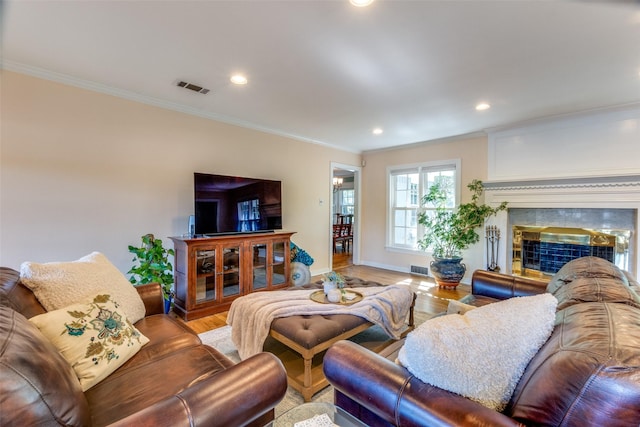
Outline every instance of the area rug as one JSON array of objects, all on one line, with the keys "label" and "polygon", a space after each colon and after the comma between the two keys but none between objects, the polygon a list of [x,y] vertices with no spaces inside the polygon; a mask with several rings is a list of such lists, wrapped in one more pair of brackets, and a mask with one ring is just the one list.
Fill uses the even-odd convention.
[{"label": "area rug", "polygon": [[[229,325],[199,334],[199,336],[203,343],[215,348],[236,363],[240,361],[238,353],[231,339],[231,328]],[[304,403],[302,395],[292,388],[288,387],[287,392],[284,398],[275,408],[275,418],[287,411]],[[333,387],[329,386],[315,394],[312,398],[312,402],[322,402],[333,403]]]},{"label": "area rug", "polygon": [[[226,326],[199,334],[199,336],[203,343],[215,348],[236,363],[241,361],[237,350],[231,339],[231,326]],[[380,326],[374,326],[351,338],[350,340],[367,347],[367,343],[378,342],[382,342],[389,339]],[[275,417],[289,410],[304,403],[304,399],[300,393],[289,386],[287,392],[284,398],[275,408]],[[333,403],[333,387],[329,386],[324,389],[316,393],[312,398],[312,402],[324,402]],[[416,326],[422,323],[433,316],[424,312],[415,311],[414,316]]]}]

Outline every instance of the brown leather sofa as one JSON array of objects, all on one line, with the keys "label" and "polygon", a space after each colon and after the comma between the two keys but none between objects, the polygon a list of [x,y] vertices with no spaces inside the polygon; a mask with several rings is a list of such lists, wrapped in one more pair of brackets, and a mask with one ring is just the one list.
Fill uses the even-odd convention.
[{"label": "brown leather sofa", "polygon": [[236,364],[214,349],[202,344],[198,336],[183,323],[163,313],[163,300],[160,286],[156,284],[137,287],[146,307],[146,317],[135,323],[135,327],[150,340],[137,354],[105,379],[83,393],[73,371],[53,346],[27,319],[45,311],[31,291],[20,283],[18,271],[0,267],[0,426],[40,426],[99,426],[108,425],[131,426],[262,426],[274,419],[274,408],[284,397],[287,387],[286,373],[279,359],[269,353],[262,353]]},{"label": "brown leather sofa", "polygon": [[396,364],[393,352],[379,355],[344,340],[330,348],[324,358],[324,373],[334,387],[336,404],[371,426],[505,426],[524,425],[547,426],[639,426],[640,420],[640,287],[633,277],[600,258],[586,257],[568,263],[548,283],[478,270],[472,277],[472,291],[477,305],[507,298],[550,291],[558,300],[556,325],[551,336],[529,363],[504,411],[499,413],[461,396],[422,382],[401,366]]}]

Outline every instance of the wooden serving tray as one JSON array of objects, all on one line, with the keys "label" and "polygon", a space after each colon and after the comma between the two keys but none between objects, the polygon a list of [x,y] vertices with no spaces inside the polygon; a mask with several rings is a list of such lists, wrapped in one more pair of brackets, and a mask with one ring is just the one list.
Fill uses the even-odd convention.
[{"label": "wooden serving tray", "polygon": [[328,304],[351,305],[363,300],[364,296],[359,292],[345,289],[345,294],[354,294],[355,298],[348,300],[343,296],[340,302],[334,303],[329,301],[324,293],[324,290],[319,290],[311,293],[310,298],[311,300],[319,303]]}]

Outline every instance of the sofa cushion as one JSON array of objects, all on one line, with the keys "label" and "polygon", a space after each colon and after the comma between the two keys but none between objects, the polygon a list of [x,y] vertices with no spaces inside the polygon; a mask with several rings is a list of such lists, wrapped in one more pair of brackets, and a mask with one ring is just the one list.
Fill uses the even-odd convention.
[{"label": "sofa cushion", "polygon": [[586,302],[605,302],[626,304],[640,309],[640,296],[629,286],[618,279],[609,277],[577,277],[577,278],[556,288],[553,294],[559,301],[557,310],[561,310],[569,306]]},{"label": "sofa cushion", "polygon": [[35,326],[19,313],[7,307],[0,307],[0,391],[0,416],[2,425],[58,425],[81,426],[91,425],[90,411],[79,382],[73,370],[56,349],[40,332]]},{"label": "sofa cushion", "polygon": [[74,370],[84,391],[98,383],[137,353],[149,340],[136,329],[127,319],[119,305],[108,295],[97,295],[89,301],[72,305],[62,309],[35,316],[30,320],[56,347]]},{"label": "sofa cushion", "polygon": [[[151,360],[146,363],[138,363],[128,366],[124,366],[113,373],[100,383],[88,390],[85,394],[91,408],[93,425],[107,425],[177,394],[205,379],[224,371],[229,365],[229,360],[213,348],[203,345],[185,347]],[[248,399],[259,398],[246,391]],[[193,424],[198,425],[196,419]]]},{"label": "sofa cushion", "polygon": [[[526,425],[591,425],[595,426],[614,425],[638,425],[640,402],[640,353],[637,347],[640,342],[640,310],[625,304],[592,302],[572,305],[557,313],[556,328],[547,342],[531,361],[519,382],[505,413]],[[632,423],[624,423],[619,420],[636,420]]]},{"label": "sofa cushion", "polygon": [[102,254],[98,252],[94,252],[75,261],[69,262],[56,262],[44,263],[24,262],[20,269],[21,282],[33,291],[40,303],[49,311],[56,310],[84,300],[100,293],[109,294],[121,304],[129,320],[134,323],[143,318],[145,314],[144,304],[138,293],[133,286],[119,270]]},{"label": "sofa cushion", "polygon": [[399,353],[399,361],[413,374],[422,381],[469,398],[495,410],[501,410],[506,406],[519,379],[531,359],[545,342],[553,330],[557,301],[552,295],[546,294],[514,298],[477,308],[462,315],[454,314],[434,318],[425,322],[407,336],[405,344]]},{"label": "sofa cushion", "polygon": [[608,261],[598,257],[589,256],[572,260],[565,264],[551,279],[547,287],[547,292],[553,293],[559,288],[579,278],[605,278],[616,279],[628,286],[629,282],[625,273],[614,264]]},{"label": "sofa cushion", "polygon": [[[178,320],[173,317],[162,314],[158,314],[145,317],[134,325],[138,331],[149,339],[149,342],[142,347],[139,352],[122,366],[122,368],[129,367],[137,364],[144,363],[181,349],[201,345],[202,343],[198,335],[194,332],[183,322]],[[228,366],[234,365],[230,360]]]}]

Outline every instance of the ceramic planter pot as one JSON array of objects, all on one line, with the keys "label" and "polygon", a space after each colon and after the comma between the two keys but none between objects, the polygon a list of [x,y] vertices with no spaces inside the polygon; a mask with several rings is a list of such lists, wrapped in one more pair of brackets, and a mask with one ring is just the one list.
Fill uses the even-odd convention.
[{"label": "ceramic planter pot", "polygon": [[323,288],[325,295],[328,295],[330,290],[334,289],[337,289],[337,285],[335,282],[331,281],[326,281],[324,282],[323,283]]},{"label": "ceramic planter pot", "polygon": [[173,296],[174,295],[170,294],[169,297],[164,299],[164,305],[165,314],[168,314],[171,309],[172,302]]},{"label": "ceramic planter pot", "polygon": [[463,278],[466,271],[466,266],[461,262],[463,257],[443,258],[434,257],[434,259],[430,264],[431,270],[437,284],[442,288],[448,288],[455,289]]}]

